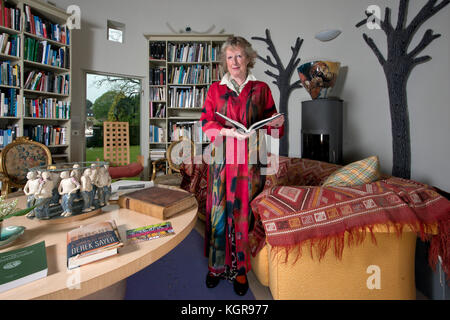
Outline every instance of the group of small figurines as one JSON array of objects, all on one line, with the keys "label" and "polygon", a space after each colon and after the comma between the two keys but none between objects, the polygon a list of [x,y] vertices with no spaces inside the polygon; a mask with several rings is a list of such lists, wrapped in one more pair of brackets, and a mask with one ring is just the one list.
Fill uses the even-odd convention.
[{"label": "group of small figurines", "polygon": [[48,169],[34,168],[29,171],[27,175],[28,180],[23,190],[27,197],[27,207],[30,208],[36,206],[34,210],[28,213],[27,217],[40,219],[44,220],[56,217],[68,217],[77,214],[89,212],[100,208],[108,204],[111,193],[111,178],[108,171],[108,162],[96,162],[87,167],[81,167],[79,163],[75,163],[71,168],[56,169]]}]

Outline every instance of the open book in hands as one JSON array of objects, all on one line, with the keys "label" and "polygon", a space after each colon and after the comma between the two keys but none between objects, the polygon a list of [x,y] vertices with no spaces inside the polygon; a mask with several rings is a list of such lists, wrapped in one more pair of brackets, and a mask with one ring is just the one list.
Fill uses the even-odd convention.
[{"label": "open book in hands", "polygon": [[253,124],[248,128],[247,128],[242,124],[237,121],[233,120],[222,114],[218,112],[215,113],[224,119],[228,122],[228,123],[232,125],[237,129],[242,131],[246,133],[250,133],[252,130],[256,130],[264,126],[275,119],[283,115],[284,114],[278,113],[273,116],[272,117],[261,120]]}]

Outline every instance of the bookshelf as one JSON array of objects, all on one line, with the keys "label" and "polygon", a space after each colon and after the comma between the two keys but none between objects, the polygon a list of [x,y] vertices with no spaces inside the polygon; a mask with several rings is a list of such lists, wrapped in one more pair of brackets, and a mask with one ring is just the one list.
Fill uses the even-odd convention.
[{"label": "bookshelf", "polygon": [[27,136],[32,140],[40,142],[48,146],[55,162],[70,162],[70,146],[71,126],[70,113],[71,103],[71,59],[70,30],[65,26],[68,16],[64,11],[46,3],[35,0],[0,0],[0,8],[2,13],[0,17],[0,90],[1,94],[0,107],[0,150],[17,137],[22,136]]},{"label": "bookshelf", "polygon": [[219,81],[223,75],[223,70],[218,60],[221,46],[230,35],[187,35],[145,35],[148,42],[149,98],[149,129],[150,135],[149,139],[150,161],[154,161],[163,157],[171,142],[176,141],[181,137],[188,137],[194,142],[195,150],[202,150],[209,142],[206,136],[202,131],[199,120],[204,101],[210,85],[215,81]]}]

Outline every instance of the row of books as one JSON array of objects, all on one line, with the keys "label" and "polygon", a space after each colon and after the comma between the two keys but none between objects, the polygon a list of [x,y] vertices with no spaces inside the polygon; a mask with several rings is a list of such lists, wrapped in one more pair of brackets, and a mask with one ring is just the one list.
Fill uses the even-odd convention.
[{"label": "row of books", "polygon": [[151,101],[149,104],[149,113],[151,118],[165,118],[166,116],[166,111],[165,104],[163,103],[155,103]]},{"label": "row of books", "polygon": [[40,63],[58,67],[63,68],[70,68],[70,59],[69,54],[70,50],[66,50],[66,47],[57,47],[48,43],[46,40],[42,41],[30,38],[25,38],[24,57],[27,60]]},{"label": "row of books", "polygon": [[0,147],[4,148],[5,147],[10,143],[15,140],[18,135],[18,125],[16,124],[17,125],[9,126],[4,129],[0,129]]},{"label": "row of books", "polygon": [[16,64],[17,65],[11,65],[11,61],[2,61],[4,62],[0,62],[0,84],[2,85],[15,86],[20,86],[20,66]]},{"label": "row of books", "polygon": [[207,88],[205,87],[198,88],[198,87],[191,88],[181,87],[170,87],[168,91],[169,97],[170,107],[183,108],[202,108],[205,100],[207,92]]},{"label": "row of books", "polygon": [[151,149],[150,152],[150,160],[152,160],[152,161],[161,159],[165,158],[166,152],[166,150],[164,149]]},{"label": "row of books", "polygon": [[181,65],[183,66],[172,67],[169,71],[169,75],[168,79],[169,83],[174,84],[205,84],[210,82],[210,70],[208,66],[202,65],[193,65],[187,66]]},{"label": "row of books", "polygon": [[178,141],[182,137],[186,137],[193,141],[197,143],[209,142],[209,140],[202,130],[201,121],[188,121],[184,122],[169,122],[169,136],[171,137],[171,141]]},{"label": "row of books", "polygon": [[149,91],[149,96],[151,101],[161,101],[166,99],[165,88],[161,87],[151,87]]},{"label": "row of books", "polygon": [[31,140],[36,141],[43,144],[47,146],[52,145],[64,145],[67,143],[66,128],[64,127],[49,125],[42,125],[30,126],[26,125],[28,126],[24,126],[24,136],[28,136]]},{"label": "row of books", "polygon": [[27,79],[24,86],[25,89],[38,91],[49,92],[66,95],[69,95],[70,80],[68,74],[64,75],[57,75],[52,72],[46,72],[33,70],[26,73],[25,79]]},{"label": "row of books", "polygon": [[193,43],[176,43],[175,44],[171,43],[168,44],[168,61],[173,62],[205,62],[209,61],[209,58],[211,50],[211,45],[206,43]]},{"label": "row of books", "polygon": [[166,69],[164,68],[150,68],[149,73],[149,84],[152,85],[165,85],[166,83]]},{"label": "row of books", "polygon": [[56,24],[46,19],[36,15],[32,12],[30,7],[27,5],[25,5],[25,31],[32,34],[55,41],[60,43],[70,45],[70,32],[69,27]]},{"label": "row of books", "polygon": [[59,101],[55,98],[51,98],[41,99],[43,98],[35,99],[30,99],[24,98],[24,104],[25,108],[24,109],[26,117],[42,118],[61,119],[70,119],[70,102],[66,101]]},{"label": "row of books", "polygon": [[17,30],[20,30],[21,21],[20,23],[21,14],[20,9],[17,8],[12,6],[11,4],[4,0],[0,0],[0,24],[1,26]]},{"label": "row of books", "polygon": [[212,77],[213,81],[221,80],[225,74],[223,67],[219,64],[216,64],[212,66]]},{"label": "row of books", "polygon": [[12,88],[7,89],[3,88],[1,89],[0,100],[1,98],[0,105],[0,115],[2,116],[17,117],[18,115],[18,104],[20,100],[21,102],[21,96],[17,94],[17,90]]},{"label": "row of books", "polygon": [[166,44],[167,43],[159,41],[161,42],[150,42],[149,47],[149,53],[150,59],[163,60],[165,59],[166,53]]},{"label": "row of books", "polygon": [[17,57],[21,56],[20,55],[21,49],[20,44],[21,38],[17,35],[11,35],[7,33],[4,33],[0,34],[0,53],[5,55],[9,55]]},{"label": "row of books", "polygon": [[149,128],[150,142],[153,143],[161,143],[166,142],[165,135],[165,130],[161,127],[154,125],[150,125]]}]

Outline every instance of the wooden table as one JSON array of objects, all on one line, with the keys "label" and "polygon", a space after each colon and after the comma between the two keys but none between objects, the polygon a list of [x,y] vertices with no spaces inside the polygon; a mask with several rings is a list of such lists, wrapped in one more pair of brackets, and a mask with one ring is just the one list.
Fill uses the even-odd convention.
[{"label": "wooden table", "polygon": [[[112,205],[103,208],[104,212],[84,220],[71,222],[66,224],[49,224],[35,219],[31,220],[25,217],[16,217],[5,220],[2,226],[10,226],[14,225],[26,227],[25,233],[13,244],[0,250],[3,252],[31,245],[45,240],[48,269],[48,276],[22,286],[0,293],[0,300],[11,299],[79,299],[97,293],[94,297],[108,299],[112,297],[102,295],[100,290],[122,283],[126,283],[126,278],[141,270],[165,255],[180,243],[191,231],[196,223],[197,215],[197,208],[192,208],[174,216],[167,220],[171,222],[175,232],[174,235],[135,244],[126,244],[126,230],[163,222],[161,220]],[[67,261],[66,235],[68,231],[85,224],[101,221],[114,218],[118,226],[119,232],[125,245],[119,249],[118,255],[71,270],[66,269]],[[18,208],[24,208],[25,197],[20,197]],[[119,295],[124,295],[124,285]]]}]

